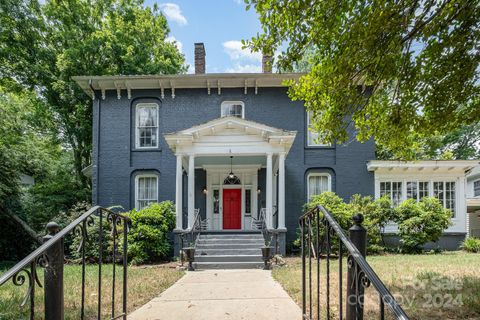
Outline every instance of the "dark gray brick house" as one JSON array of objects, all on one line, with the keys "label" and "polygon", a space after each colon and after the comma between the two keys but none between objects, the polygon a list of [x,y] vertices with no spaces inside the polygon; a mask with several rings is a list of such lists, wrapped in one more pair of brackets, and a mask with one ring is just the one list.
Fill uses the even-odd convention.
[{"label": "dark gray brick house", "polygon": [[[261,213],[265,216],[268,228],[278,230],[282,239],[282,249],[295,238],[302,206],[312,196],[329,189],[346,199],[355,194],[379,196],[382,178],[376,175],[385,168],[385,163],[368,163],[375,158],[374,142],[359,143],[353,138],[346,144],[323,145],[318,143],[314,132],[309,130],[309,117],[301,101],[290,101],[283,80],[298,79],[299,74],[275,74],[264,68],[265,73],[251,74],[205,74],[205,51],[202,44],[196,44],[196,74],[132,76],[82,76],[73,78],[93,99],[93,161],[92,166],[93,202],[102,206],[120,205],[127,210],[134,208],[139,209],[153,202],[171,200],[176,203],[177,217],[176,232],[192,227],[196,211],[200,214],[208,230],[251,230]],[[407,181],[402,180],[403,199],[407,194]],[[457,170],[457,174],[464,177],[464,170]]]}]

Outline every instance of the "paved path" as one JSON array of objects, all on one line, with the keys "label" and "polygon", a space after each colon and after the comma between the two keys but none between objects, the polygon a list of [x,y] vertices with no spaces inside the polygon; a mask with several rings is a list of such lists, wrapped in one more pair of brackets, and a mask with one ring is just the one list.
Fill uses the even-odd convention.
[{"label": "paved path", "polygon": [[251,269],[253,270],[210,270],[189,272],[175,284],[160,295],[129,315],[128,320],[160,320],[167,319],[176,320],[193,319],[197,320],[238,319],[266,319],[293,320],[302,318],[300,309],[277,282],[273,280],[270,271]]}]

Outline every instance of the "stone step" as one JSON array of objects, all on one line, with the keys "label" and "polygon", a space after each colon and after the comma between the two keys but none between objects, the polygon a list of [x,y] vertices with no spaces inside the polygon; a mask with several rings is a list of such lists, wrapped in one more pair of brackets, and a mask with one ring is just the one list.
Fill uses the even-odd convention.
[{"label": "stone step", "polygon": [[196,250],[215,249],[260,249],[263,245],[262,243],[258,244],[252,244],[226,243],[227,244],[220,243],[216,243],[214,244],[197,244],[196,249]]},{"label": "stone step", "polygon": [[263,262],[194,262],[193,265],[195,269],[201,269],[199,270],[206,269],[260,269],[264,266]]},{"label": "stone step", "polygon": [[263,236],[260,234],[204,234],[206,235],[202,234],[199,236],[199,240],[210,239],[263,239]]},{"label": "stone step", "polygon": [[263,237],[262,239],[245,239],[241,238],[239,239],[200,239],[197,241],[197,245],[201,245],[222,244],[231,244],[229,243],[236,244],[246,244],[259,245],[263,245],[264,243]]},{"label": "stone step", "polygon": [[195,256],[195,261],[198,262],[262,262],[262,256],[260,255],[201,255]]},{"label": "stone step", "polygon": [[259,248],[244,248],[238,249],[240,248],[232,249],[225,248],[205,249],[197,248],[195,253],[196,257],[198,255],[256,255],[261,254],[261,249]]}]

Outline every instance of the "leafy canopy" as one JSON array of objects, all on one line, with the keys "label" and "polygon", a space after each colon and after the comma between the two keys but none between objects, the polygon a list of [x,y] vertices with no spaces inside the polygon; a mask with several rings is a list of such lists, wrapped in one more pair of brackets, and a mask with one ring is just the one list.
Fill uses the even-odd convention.
[{"label": "leafy canopy", "polygon": [[166,41],[169,31],[166,19],[156,6],[151,7],[145,6],[141,0],[76,0],[72,1],[48,0],[41,6],[37,0],[5,0],[0,3],[0,77],[13,79],[26,87],[35,88],[52,113],[56,123],[55,134],[62,139],[65,145],[72,149],[76,174],[83,183],[88,182],[80,171],[90,163],[92,132],[91,127],[92,117],[91,98],[85,95],[70,77],[77,75],[148,74],[171,74],[185,71],[184,57],[173,43]]},{"label": "leafy canopy", "polygon": [[477,123],[480,119],[479,94],[479,82],[480,8],[478,0],[411,0],[345,1],[329,0],[312,2],[307,0],[286,1],[266,0],[245,0],[248,10],[252,5],[259,14],[263,32],[244,44],[255,50],[270,53],[281,47],[285,48],[278,58],[279,70],[290,70],[300,61],[306,51],[312,67],[289,91],[291,98],[304,100],[307,109],[313,111],[314,129],[322,133],[321,138],[328,142],[344,142],[348,139],[347,126],[353,123],[356,129],[356,137],[360,142],[374,137],[376,141],[399,157],[407,159],[415,158],[419,147],[419,139],[448,133],[461,126]]}]

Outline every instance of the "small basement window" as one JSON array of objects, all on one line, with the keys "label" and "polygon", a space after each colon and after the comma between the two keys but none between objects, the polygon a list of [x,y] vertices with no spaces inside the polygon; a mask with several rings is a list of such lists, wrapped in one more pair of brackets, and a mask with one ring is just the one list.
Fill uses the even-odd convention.
[{"label": "small basement window", "polygon": [[245,117],[244,103],[240,101],[223,101],[221,105],[221,117],[234,116],[234,117],[243,118]]}]

